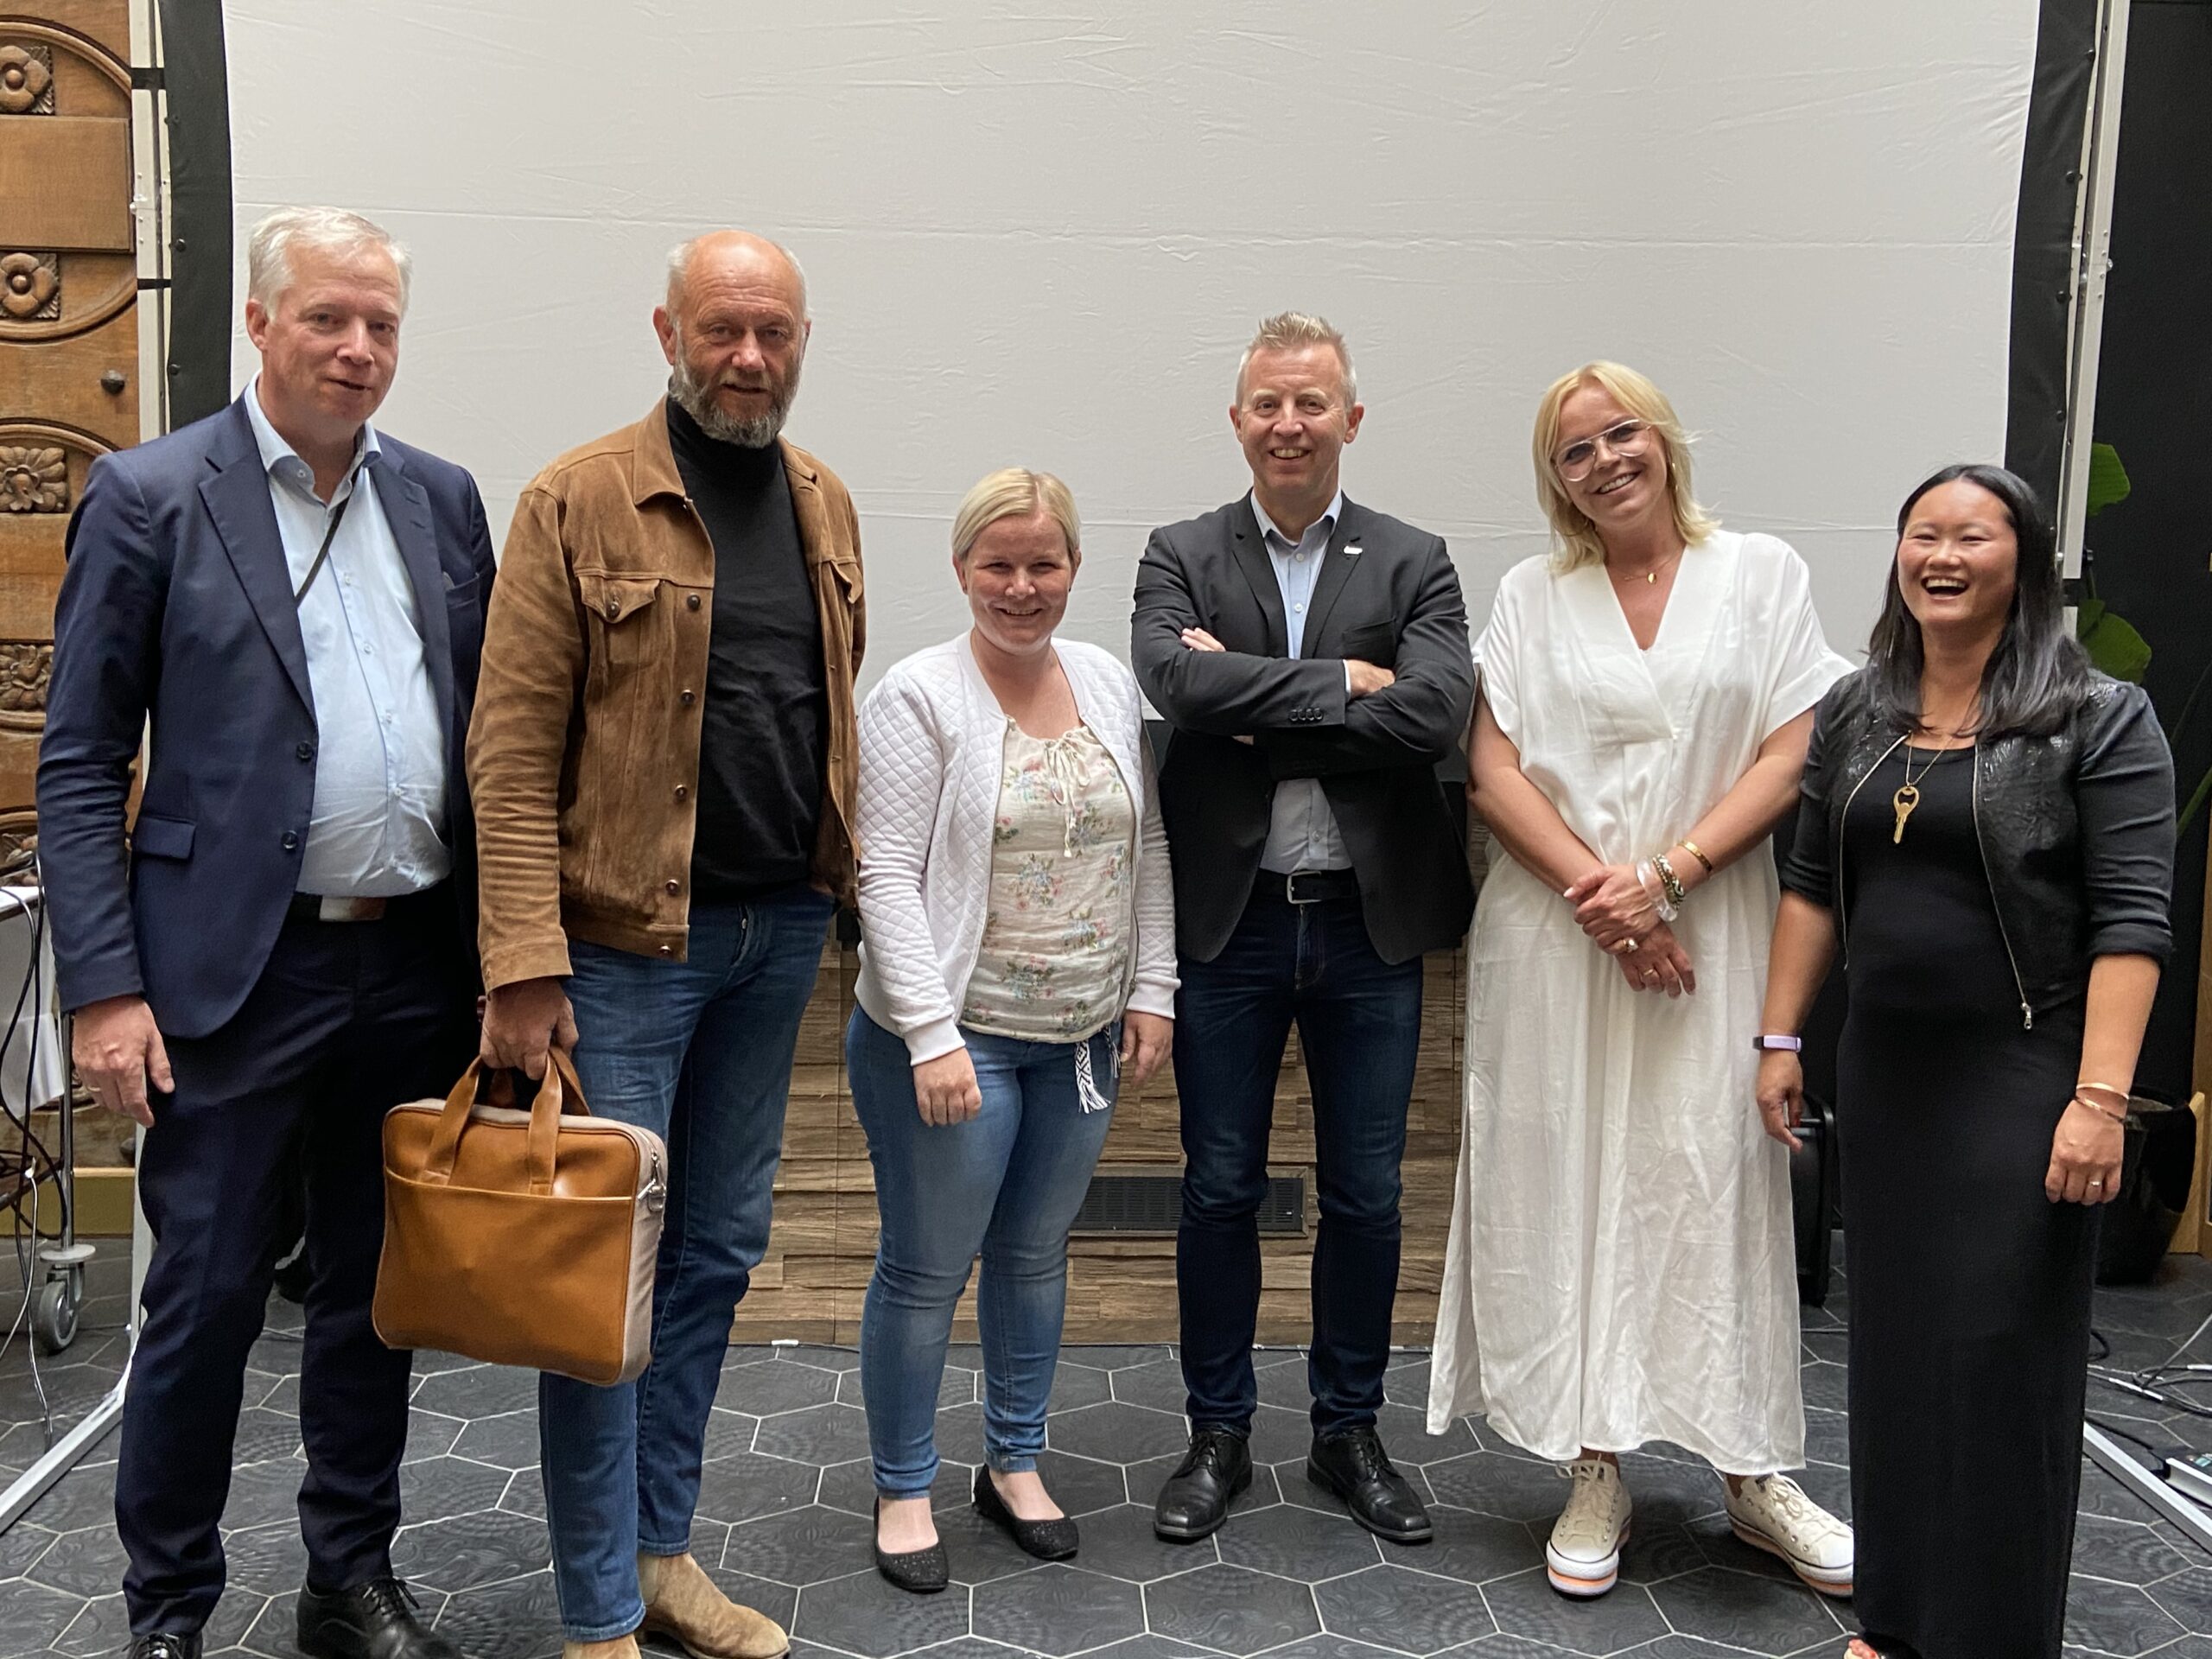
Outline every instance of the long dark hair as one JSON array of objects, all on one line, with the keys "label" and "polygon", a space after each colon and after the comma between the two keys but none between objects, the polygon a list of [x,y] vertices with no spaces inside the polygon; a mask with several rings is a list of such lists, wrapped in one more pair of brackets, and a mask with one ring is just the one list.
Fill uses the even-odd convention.
[{"label": "long dark hair", "polygon": [[[2012,472],[1991,464],[1961,463],[1943,467],[1911,491],[1898,512],[1897,534],[1900,543],[1913,510],[1926,493],[1951,482],[1967,480],[1995,497],[2006,509],[2018,544],[2015,590],[2002,633],[1985,667],[1981,683],[1980,734],[1992,738],[2011,734],[2050,735],[2072,717],[2088,694],[2090,669],[2085,654],[2065,626],[2054,529],[2032,487]],[[1897,732],[1909,733],[1918,726],[1923,652],[1921,626],[1904,602],[1894,556],[1883,606],[1870,638],[1868,653],[1875,702]]]}]

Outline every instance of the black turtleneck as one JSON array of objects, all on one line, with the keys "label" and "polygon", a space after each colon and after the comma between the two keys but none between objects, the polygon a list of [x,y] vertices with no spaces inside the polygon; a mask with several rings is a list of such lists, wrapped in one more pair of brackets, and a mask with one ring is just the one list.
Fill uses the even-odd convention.
[{"label": "black turtleneck", "polygon": [[715,575],[702,721],[691,882],[696,902],[740,902],[809,877],[824,785],[826,692],[818,611],[778,443],[753,449],[711,438],[671,399],[667,416],[674,459],[715,550]]}]

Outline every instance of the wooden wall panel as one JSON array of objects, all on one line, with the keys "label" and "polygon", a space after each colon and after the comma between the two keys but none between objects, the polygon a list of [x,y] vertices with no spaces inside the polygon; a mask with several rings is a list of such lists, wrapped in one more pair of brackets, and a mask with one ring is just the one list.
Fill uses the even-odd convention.
[{"label": "wooden wall panel", "polygon": [[[827,946],[813,998],[801,1028],[768,1252],[736,1317],[734,1339],[855,1343],[877,1234],[873,1176],[845,1083],[841,1049],[856,962],[852,950]],[[1404,1166],[1406,1234],[1394,1336],[1412,1344],[1429,1341],[1440,1279],[1459,1142],[1465,952],[1432,954],[1426,961],[1422,1028]],[[1171,1236],[1082,1236],[1071,1244],[1067,1342],[1173,1341],[1176,1338],[1174,1241]],[[1260,1339],[1271,1343],[1303,1342],[1309,1332],[1309,1273],[1314,1208],[1311,1098],[1294,1033],[1278,1089],[1271,1168],[1306,1176],[1307,1235],[1264,1239]],[[1120,1101],[1102,1163],[1120,1173],[1179,1172],[1179,1103],[1169,1069]],[[974,1339],[973,1282],[956,1322],[956,1340]]]}]

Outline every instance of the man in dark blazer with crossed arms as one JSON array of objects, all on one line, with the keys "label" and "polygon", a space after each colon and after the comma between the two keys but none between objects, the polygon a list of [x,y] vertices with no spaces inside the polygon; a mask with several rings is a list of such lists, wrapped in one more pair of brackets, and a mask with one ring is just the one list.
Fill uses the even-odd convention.
[{"label": "man in dark blazer with crossed arms", "polygon": [[1230,419],[1252,473],[1252,491],[1215,512],[1154,532],[1135,587],[1132,659],[1143,690],[1173,728],[1159,782],[1174,867],[1180,976],[1174,1055],[1185,1160],[1177,1274],[1191,1446],[1157,1498],[1154,1529],[1172,1540],[1210,1535],[1253,1475],[1248,1439],[1257,1397],[1251,1354],[1262,1284],[1256,1217],[1264,1192],[1274,1087],[1289,1028],[1296,1021],[1313,1096],[1319,1216],[1312,1271],[1313,1441],[1306,1471],[1374,1533],[1408,1544],[1432,1536],[1430,1519],[1376,1435],[1400,1258],[1400,1168],[1420,1030],[1423,952],[1455,944],[1472,910],[1463,841],[1434,770],[1466,732],[1474,687],[1467,623],[1457,576],[1440,538],[1344,499],[1338,464],[1363,415],[1344,337],[1321,319],[1288,312],[1266,321],[1241,364]]},{"label": "man in dark blazer with crossed arms", "polygon": [[[482,503],[466,470],[378,432],[370,423],[396,372],[409,274],[405,251],[357,214],[318,207],[272,213],[252,232],[245,327],[262,367],[242,397],[220,413],[94,463],[70,529],[38,785],[41,860],[76,1068],[102,1104],[144,1125],[137,1192],[155,1238],[124,1415],[116,1502],[132,1659],[194,1659],[225,1580],[219,1534],[244,1383],[293,1190],[304,1183],[308,1285],[300,1357],[301,1524],[308,1562],[295,1613],[298,1646],[315,1659],[454,1659],[456,1649],[424,1620],[391,1566],[412,1355],[382,1344],[369,1316],[383,1227],[380,1120],[391,1104],[445,1092],[474,1052],[474,841],[461,763],[493,564]],[[143,800],[126,842],[130,772],[151,721]]]}]

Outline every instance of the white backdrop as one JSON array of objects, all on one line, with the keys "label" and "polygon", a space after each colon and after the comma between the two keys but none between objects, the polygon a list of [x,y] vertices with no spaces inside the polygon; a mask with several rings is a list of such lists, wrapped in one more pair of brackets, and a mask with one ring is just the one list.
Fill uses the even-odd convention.
[{"label": "white backdrop", "polygon": [[1699,434],[1699,493],[1732,526],[1780,533],[1808,556],[1832,641],[1853,654],[1876,608],[1897,501],[1933,467],[2002,450],[2012,225],[2033,53],[2036,0],[1460,0],[1260,9],[1181,0],[1082,9],[813,0],[803,6],[588,0],[226,0],[240,295],[245,229],[272,205],[325,200],[369,213],[414,247],[417,274],[397,386],[378,423],[474,470],[500,538],[518,487],[555,453],[642,414],[666,377],[649,324],[667,246],[699,229],[731,223],[787,240],[808,268],[816,327],[791,434],[842,474],[860,505],[871,596],[870,672],[963,625],[944,550],[953,505],[985,470],[1024,463],[1067,478],[1087,525],[1071,630],[1125,653],[1129,587],[1147,529],[1224,501],[1247,486],[1225,417],[1236,355],[1260,315],[1287,306],[1325,313],[1351,336],[1369,416],[1344,467],[1347,493],[1448,537],[1478,630],[1502,571],[1544,545],[1527,449],[1533,404],[1549,378],[1591,356],[1618,357],[1654,375]]}]

